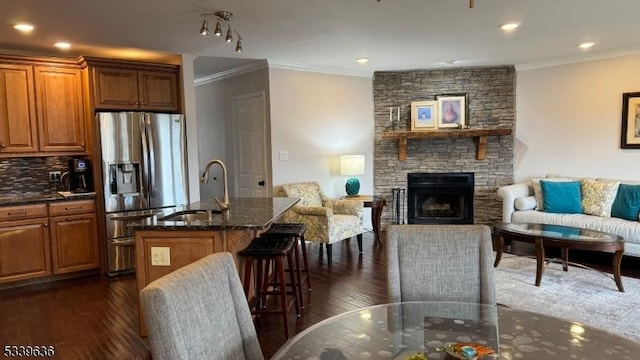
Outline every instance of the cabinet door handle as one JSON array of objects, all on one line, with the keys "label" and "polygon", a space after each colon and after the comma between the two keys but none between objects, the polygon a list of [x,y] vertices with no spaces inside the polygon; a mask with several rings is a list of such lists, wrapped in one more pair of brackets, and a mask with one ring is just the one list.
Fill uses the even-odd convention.
[{"label": "cabinet door handle", "polygon": [[79,206],[80,207],[65,207],[64,209],[68,211],[73,210],[80,210],[83,208]]},{"label": "cabinet door handle", "polygon": [[83,147],[85,147],[85,143],[81,143],[81,147],[85,148]]},{"label": "cabinet door handle", "polygon": [[45,227],[48,227],[48,223],[43,223],[44,228]]},{"label": "cabinet door handle", "polygon": [[0,144],[0,147],[5,148],[6,148],[6,144],[5,143],[1,143],[3,144]]}]

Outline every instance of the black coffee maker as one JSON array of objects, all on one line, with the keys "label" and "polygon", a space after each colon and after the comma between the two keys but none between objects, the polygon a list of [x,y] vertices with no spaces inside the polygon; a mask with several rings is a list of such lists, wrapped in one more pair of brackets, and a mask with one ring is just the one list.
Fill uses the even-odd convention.
[{"label": "black coffee maker", "polygon": [[83,193],[92,191],[92,185],[90,164],[89,160],[83,159],[70,159],[69,162],[69,191],[76,193]]}]

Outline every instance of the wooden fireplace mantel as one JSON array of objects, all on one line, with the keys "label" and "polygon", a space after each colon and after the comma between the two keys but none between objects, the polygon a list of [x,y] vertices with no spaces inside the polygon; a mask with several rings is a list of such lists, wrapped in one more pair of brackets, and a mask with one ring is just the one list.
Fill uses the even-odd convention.
[{"label": "wooden fireplace mantel", "polygon": [[508,128],[500,128],[496,129],[460,129],[444,130],[414,131],[405,131],[383,132],[382,139],[398,139],[398,160],[405,161],[406,159],[407,139],[413,139],[442,138],[475,138],[477,148],[477,152],[476,156],[477,160],[484,160],[486,157],[486,144],[488,136],[504,136],[512,134],[512,129]]}]

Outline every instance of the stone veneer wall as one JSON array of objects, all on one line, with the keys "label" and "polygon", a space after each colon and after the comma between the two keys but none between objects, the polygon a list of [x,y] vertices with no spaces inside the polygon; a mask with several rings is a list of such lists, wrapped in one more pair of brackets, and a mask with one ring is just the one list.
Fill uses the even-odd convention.
[{"label": "stone veneer wall", "polygon": [[48,172],[53,171],[61,171],[62,174],[68,170],[68,161],[74,157],[55,156],[50,157],[35,157],[13,158],[0,158],[0,195],[20,194],[29,193],[44,193],[63,190],[58,184],[50,184],[49,179]]},{"label": "stone veneer wall", "polygon": [[[489,224],[501,221],[501,201],[497,194],[497,187],[513,183],[514,173],[514,135],[487,137],[486,160],[476,160],[476,143],[474,138],[409,139],[407,146],[407,160],[398,161],[398,140],[382,139],[383,132],[410,130],[411,101],[433,100],[437,94],[468,94],[468,116],[467,124],[471,128],[489,129],[494,128],[514,128],[515,118],[515,69],[511,66],[463,68],[456,69],[379,72],[374,73],[373,87],[375,119],[374,170],[374,193],[385,198],[387,203],[382,216],[382,226],[393,223],[395,206],[392,202],[392,188],[407,188],[407,172],[475,172],[474,223]],[[389,108],[394,106],[394,119],[397,106],[401,107],[399,123],[392,124],[389,119]],[[406,224],[407,205],[406,192],[403,211]]]}]

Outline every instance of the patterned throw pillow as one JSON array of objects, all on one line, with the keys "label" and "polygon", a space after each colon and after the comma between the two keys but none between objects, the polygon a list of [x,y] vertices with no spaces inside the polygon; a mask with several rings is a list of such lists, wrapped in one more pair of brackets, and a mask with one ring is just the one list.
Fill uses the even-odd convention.
[{"label": "patterned throw pillow", "polygon": [[581,184],[582,196],[582,205],[584,214],[594,215],[602,217],[611,217],[611,209],[617,193],[620,182],[605,182],[592,179],[583,179]]},{"label": "patterned throw pillow", "polygon": [[549,181],[575,181],[575,179],[569,178],[563,178],[556,177],[552,178],[532,178],[530,181],[533,189],[536,202],[536,206],[535,210],[542,211],[544,210],[544,198],[541,186],[540,185],[540,180]]}]

